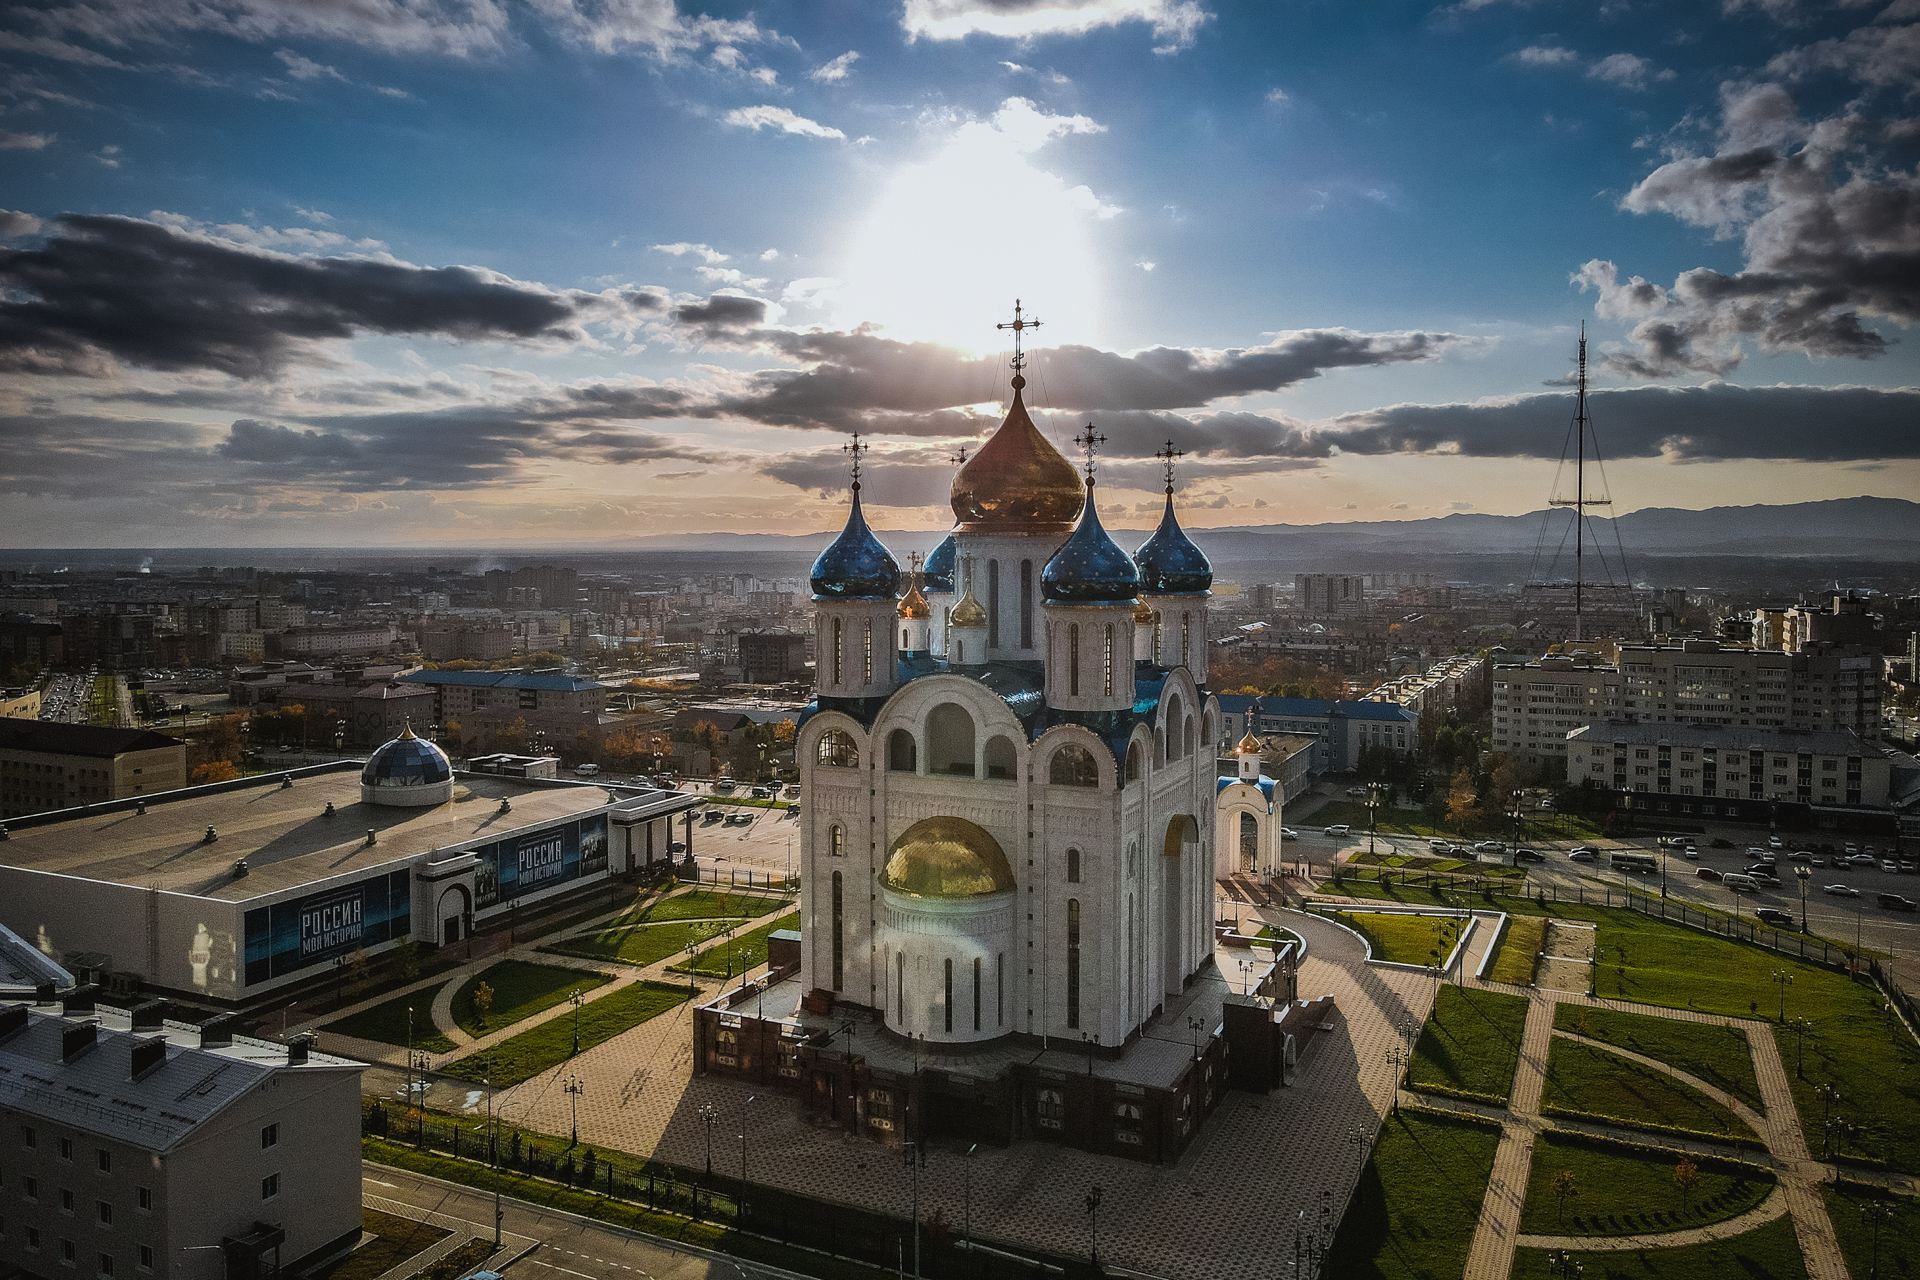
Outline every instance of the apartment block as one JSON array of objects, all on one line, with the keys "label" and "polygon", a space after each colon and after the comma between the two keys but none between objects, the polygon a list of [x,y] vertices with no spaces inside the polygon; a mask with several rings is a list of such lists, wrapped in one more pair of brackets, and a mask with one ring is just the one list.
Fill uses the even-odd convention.
[{"label": "apartment block", "polygon": [[1848,810],[1886,810],[1893,763],[1883,750],[1850,732],[1747,728],[1712,725],[1664,725],[1608,721],[1576,729],[1567,740],[1570,781],[1648,797],[1634,805],[1657,811],[1755,821],[1778,815],[1784,805],[1814,816]]},{"label": "apartment block", "polygon": [[185,746],[180,740],[147,730],[75,725],[39,720],[0,719],[0,818],[9,818],[173,790],[186,785]]},{"label": "apartment block", "polygon": [[1295,607],[1299,613],[1316,616],[1340,616],[1361,613],[1365,610],[1364,578],[1358,575],[1295,574]]}]

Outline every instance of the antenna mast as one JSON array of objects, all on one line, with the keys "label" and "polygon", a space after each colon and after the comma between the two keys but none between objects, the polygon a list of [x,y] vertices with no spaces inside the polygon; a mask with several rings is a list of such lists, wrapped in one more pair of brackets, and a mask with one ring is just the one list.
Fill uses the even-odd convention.
[{"label": "antenna mast", "polygon": [[1584,460],[1589,419],[1587,409],[1587,344],[1583,321],[1578,346],[1576,411],[1573,424],[1576,436],[1576,492],[1572,500],[1550,496],[1549,505],[1571,507],[1573,511],[1575,551],[1574,600],[1574,641],[1583,641],[1584,582],[1583,564],[1585,508],[1589,506],[1612,506],[1610,497],[1586,499],[1584,495]]}]

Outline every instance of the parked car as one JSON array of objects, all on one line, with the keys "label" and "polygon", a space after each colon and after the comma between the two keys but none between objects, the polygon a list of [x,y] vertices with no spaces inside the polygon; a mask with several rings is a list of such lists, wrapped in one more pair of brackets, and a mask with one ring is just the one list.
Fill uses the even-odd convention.
[{"label": "parked car", "polygon": [[728,815],[726,820],[729,825],[746,826],[752,823],[754,815],[748,812],[738,812]]},{"label": "parked car", "polygon": [[1743,873],[1750,875],[1769,875],[1773,874],[1772,866],[1764,862],[1756,862],[1743,868]]},{"label": "parked car", "polygon": [[668,852],[672,855],[682,855],[686,853],[687,847],[683,841],[672,841],[668,847]]},{"label": "parked car", "polygon": [[1784,848],[1784,839],[1777,835],[1769,836],[1769,846],[1776,850]]},{"label": "parked car", "polygon": [[1700,851],[1695,847],[1690,845],[1682,848],[1681,853],[1684,859],[1696,861],[1700,858]]},{"label": "parked car", "polygon": [[1920,908],[1920,904],[1899,894],[1893,893],[1880,893],[1877,898],[1880,906],[1890,909],[1911,912]]},{"label": "parked car", "polygon": [[574,769],[575,774],[582,777],[593,777],[600,773],[600,766],[593,763],[583,763]]},{"label": "parked car", "polygon": [[1823,887],[1823,892],[1828,895],[1857,898],[1861,896],[1860,890],[1844,884],[1831,884]]},{"label": "parked car", "polygon": [[1474,852],[1489,854],[1506,854],[1507,846],[1504,842],[1490,840],[1481,842],[1473,846]]},{"label": "parked car", "polygon": [[1779,854],[1773,851],[1768,851],[1761,854],[1760,858],[1760,862],[1765,865],[1770,866],[1777,865]]},{"label": "parked car", "polygon": [[1283,841],[1299,839],[1298,833],[1291,828],[1281,827],[1281,837]]},{"label": "parked car", "polygon": [[1368,793],[1367,789],[1363,787],[1351,787],[1346,790],[1346,794],[1350,797],[1365,797]]},{"label": "parked car", "polygon": [[1713,882],[1720,882],[1723,878],[1723,873],[1712,867],[1703,866],[1696,869],[1695,875],[1699,878]]},{"label": "parked car", "polygon": [[1350,824],[1334,824],[1324,828],[1323,834],[1330,836],[1348,836],[1351,832]]},{"label": "parked car", "polygon": [[1435,855],[1444,855],[1456,852],[1456,847],[1450,841],[1442,839],[1435,839],[1430,842],[1430,852]]},{"label": "parked car", "polygon": [[1518,861],[1542,863],[1546,860],[1544,854],[1531,848],[1522,847],[1514,850],[1514,858]]},{"label": "parked car", "polygon": [[1780,928],[1792,928],[1796,925],[1793,916],[1788,912],[1777,908],[1761,907],[1756,910],[1756,918],[1762,922]]},{"label": "parked car", "polygon": [[719,811],[710,809],[703,812],[701,816],[702,825],[709,825],[724,821],[724,816]]},{"label": "parked car", "polygon": [[1789,854],[1789,860],[1797,862],[1811,862],[1814,857],[1813,853],[1808,850],[1799,850]]},{"label": "parked car", "polygon": [[1898,864],[1895,860],[1889,859],[1885,859],[1880,862],[1880,867],[1883,872],[1893,874],[1897,874],[1899,869]]},{"label": "parked car", "polygon": [[1873,856],[1860,853],[1856,853],[1844,859],[1849,865],[1860,866],[1875,866],[1877,861]]},{"label": "parked car", "polygon": [[732,792],[736,785],[735,780],[729,776],[722,776],[713,783],[713,791],[724,794]]},{"label": "parked car", "polygon": [[761,786],[755,786],[751,792],[751,798],[758,799],[773,799],[773,789]]},{"label": "parked car", "polygon": [[1569,855],[1588,854],[1597,855],[1598,851],[1590,846],[1581,845],[1569,850]]},{"label": "parked car", "polygon": [[1736,847],[1733,841],[1723,838],[1715,837],[1710,842],[1710,847],[1714,849],[1730,849]]},{"label": "parked car", "polygon": [[1568,856],[1571,860],[1579,862],[1596,862],[1598,858],[1597,852],[1589,848],[1577,848],[1569,852]]}]

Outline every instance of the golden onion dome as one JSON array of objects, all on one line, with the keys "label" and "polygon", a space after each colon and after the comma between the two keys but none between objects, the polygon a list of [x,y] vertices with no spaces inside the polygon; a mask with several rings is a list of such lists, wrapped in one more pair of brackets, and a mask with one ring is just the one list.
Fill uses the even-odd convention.
[{"label": "golden onion dome", "polygon": [[1249,729],[1235,748],[1236,754],[1259,754],[1262,748],[1260,743]]},{"label": "golden onion dome", "polygon": [[1136,625],[1141,626],[1151,626],[1154,620],[1154,611],[1143,601],[1145,600],[1136,601],[1133,613],[1133,618]]},{"label": "golden onion dome", "polygon": [[975,596],[969,583],[962,598],[954,607],[949,618],[949,626],[955,628],[987,628],[989,620],[987,612]]},{"label": "golden onion dome", "polygon": [[931,609],[922,591],[917,573],[908,592],[897,607],[898,618],[910,620],[924,620],[932,618]]},{"label": "golden onion dome", "polygon": [[880,878],[883,885],[894,891],[921,898],[964,898],[1011,892],[1016,886],[1010,863],[996,840],[982,828],[964,819],[943,816],[924,819],[913,824],[894,841]]},{"label": "golden onion dome", "polygon": [[951,485],[951,504],[964,532],[1067,534],[1080,514],[1086,495],[1075,467],[1036,429],[1022,401],[1023,375],[1012,378],[1014,397],[1003,423],[974,456],[962,466]]}]

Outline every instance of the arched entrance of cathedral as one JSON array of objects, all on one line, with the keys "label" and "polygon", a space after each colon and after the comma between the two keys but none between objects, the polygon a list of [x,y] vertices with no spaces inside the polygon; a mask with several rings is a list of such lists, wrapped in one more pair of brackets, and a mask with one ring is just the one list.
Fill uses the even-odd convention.
[{"label": "arched entrance of cathedral", "polygon": [[456,943],[470,931],[471,903],[467,889],[461,885],[448,886],[441,896],[436,909],[436,917],[439,921],[438,934],[441,945]]},{"label": "arched entrance of cathedral", "polygon": [[[1192,815],[1174,815],[1169,821],[1163,841],[1162,946],[1163,989],[1169,994],[1177,994],[1182,990],[1186,964],[1183,942],[1183,922],[1193,909],[1192,890],[1188,885],[1191,864],[1183,855],[1200,840],[1197,823]],[[1191,850],[1197,856],[1197,847]]]}]

